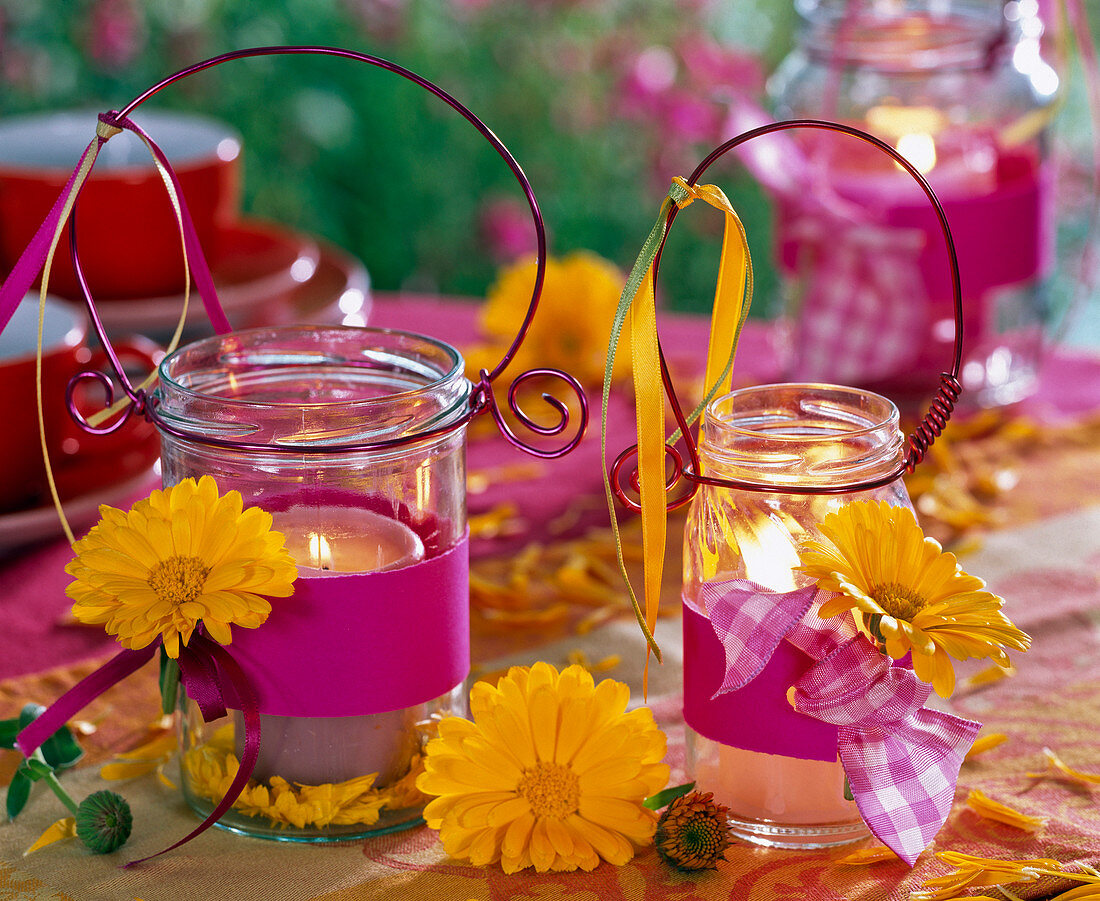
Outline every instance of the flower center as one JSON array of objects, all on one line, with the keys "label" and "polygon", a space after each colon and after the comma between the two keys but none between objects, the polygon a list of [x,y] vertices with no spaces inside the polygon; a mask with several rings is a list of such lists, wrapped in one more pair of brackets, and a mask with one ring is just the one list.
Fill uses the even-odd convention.
[{"label": "flower center", "polygon": [[201,593],[210,570],[200,558],[192,556],[174,556],[159,562],[151,571],[148,578],[149,585],[161,600],[177,605],[192,601]]},{"label": "flower center", "polygon": [[877,585],[871,593],[871,597],[878,603],[887,614],[901,621],[912,622],[913,618],[925,607],[926,600],[911,589],[898,583],[891,582]]},{"label": "flower center", "polygon": [[540,761],[532,768],[525,771],[518,784],[517,791],[528,800],[535,816],[546,816],[562,819],[578,810],[580,793],[579,779],[569,767],[555,763]]},{"label": "flower center", "polygon": [[711,857],[717,852],[722,850],[726,834],[719,824],[714,818],[707,816],[695,816],[680,826],[677,837],[677,841],[681,849],[689,856]]}]

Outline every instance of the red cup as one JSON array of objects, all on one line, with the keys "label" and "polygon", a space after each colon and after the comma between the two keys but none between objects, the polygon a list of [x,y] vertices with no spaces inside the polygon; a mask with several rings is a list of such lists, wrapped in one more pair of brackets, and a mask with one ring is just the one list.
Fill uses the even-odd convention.
[{"label": "red cup", "polygon": [[[180,293],[185,283],[179,229],[168,193],[143,141],[125,130],[106,142],[82,191],[77,214],[80,261],[96,299],[155,297]],[[88,143],[95,137],[97,113],[87,111],[60,111],[0,119],[0,268],[9,272],[57,199]],[[203,117],[172,111],[139,112],[132,117],[164,151],[177,175],[198,236],[209,259],[217,258],[219,233],[239,215],[241,139],[229,126]],[[80,297],[71,263],[66,235],[56,254],[49,284],[50,293],[70,298]]]},{"label": "red cup", "polygon": [[[69,414],[65,392],[71,378],[82,371],[107,369],[105,355],[88,347],[86,322],[78,309],[48,297],[43,332],[42,391],[46,442],[60,495],[64,500],[129,478],[150,467],[159,454],[159,441],[152,425],[136,417],[117,431],[107,435],[91,435],[79,427]],[[4,390],[3,435],[0,439],[0,513],[23,509],[48,502],[48,486],[40,442],[36,399],[35,360],[38,320],[38,296],[28,296],[19,306],[0,336],[0,385]],[[122,363],[134,362],[143,374],[156,366],[162,354],[155,344],[141,338],[114,343]],[[90,389],[78,386],[74,393],[79,408],[87,415],[103,405],[103,391],[92,382]]]}]

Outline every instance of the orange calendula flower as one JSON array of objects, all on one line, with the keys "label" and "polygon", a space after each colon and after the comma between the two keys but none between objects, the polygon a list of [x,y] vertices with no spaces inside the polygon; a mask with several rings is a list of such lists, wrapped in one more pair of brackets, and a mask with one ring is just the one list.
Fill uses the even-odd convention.
[{"label": "orange calendula flower", "polygon": [[729,809],[714,802],[712,793],[693,792],[672,801],[661,815],[657,825],[655,845],[659,855],[666,863],[682,871],[691,871],[715,868],[732,842],[727,816]]},{"label": "orange calendula flower", "polygon": [[75,558],[65,568],[74,579],[65,592],[74,602],[72,614],[79,622],[101,624],[125,647],[139,650],[161,637],[166,653],[174,659],[201,622],[209,636],[225,646],[231,642],[231,625],[255,629],[265,621],[272,608],[265,597],[290,597],[297,574],[294,562],[284,547],[284,535],[271,529],[272,516],[259,508],[244,509],[239,491],[220,495],[214,479],[205,475],[153,493],[125,512],[104,505],[100,509],[101,519],[84,538],[74,543]]},{"label": "orange calendula flower", "polygon": [[823,537],[803,543],[799,570],[838,595],[821,606],[821,616],[825,618],[852,611],[891,658],[900,659],[911,651],[913,669],[918,678],[930,683],[941,697],[951,696],[956,679],[951,659],[988,658],[1005,667],[1010,666],[1006,648],[1024,651],[1031,645],[1029,636],[1014,626],[1002,612],[1003,599],[985,590],[985,582],[964,572],[953,554],[944,552],[938,542],[922,533],[911,510],[881,502],[860,501],[848,504],[824,517],[820,527]]},{"label": "orange calendula flower", "polygon": [[978,789],[974,789],[969,792],[967,800],[967,806],[981,817],[1005,824],[1027,832],[1036,832],[1046,824],[1046,818],[1026,815],[1004,804],[991,799]]},{"label": "orange calendula flower", "polygon": [[426,746],[425,772],[417,781],[418,789],[434,797],[423,812],[428,825],[439,832],[445,850],[454,858],[482,866],[499,862],[508,874],[532,866],[539,872],[595,869],[601,859],[620,866],[655,835],[656,815],[641,802],[664,787],[670,770],[662,761],[667,743],[647,707],[626,712],[630,691],[626,684],[608,678],[596,685],[591,674],[576,664],[561,671],[541,661],[530,668],[513,666],[495,687],[480,681],[471,690],[472,722],[451,716],[440,721],[438,736]]}]

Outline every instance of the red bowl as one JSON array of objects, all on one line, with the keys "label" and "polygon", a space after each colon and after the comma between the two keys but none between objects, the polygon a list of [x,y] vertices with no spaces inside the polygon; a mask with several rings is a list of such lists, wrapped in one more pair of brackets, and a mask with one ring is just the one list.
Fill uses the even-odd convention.
[{"label": "red bowl", "polygon": [[[123,131],[106,142],[79,200],[77,219],[81,263],[94,296],[121,298],[158,296],[182,291],[184,277],[179,232],[167,191],[145,145],[132,133]],[[88,143],[95,137],[96,113],[87,111],[60,111],[0,119],[0,268],[10,270],[58,197]],[[172,111],[137,112],[133,118],[166,153],[177,175],[200,240],[209,258],[216,261],[220,251],[218,237],[239,214],[241,139],[229,126],[203,117]],[[51,293],[71,298],[80,296],[68,252],[66,238],[54,259],[49,285]]]}]

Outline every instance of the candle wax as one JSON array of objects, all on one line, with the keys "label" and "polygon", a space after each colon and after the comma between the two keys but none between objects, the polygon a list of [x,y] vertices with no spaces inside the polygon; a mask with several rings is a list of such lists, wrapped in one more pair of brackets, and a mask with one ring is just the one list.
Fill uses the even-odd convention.
[{"label": "candle wax", "polygon": [[[360,716],[334,717],[296,717],[261,714],[261,747],[253,778],[266,781],[276,775],[290,782],[311,785],[339,782],[377,772],[379,786],[403,776],[417,743],[414,725],[427,715],[425,703],[410,708]],[[300,576],[311,577],[392,569],[419,562],[424,556],[424,545],[416,533],[396,520],[371,511],[345,507],[298,507],[274,514],[274,528],[285,533],[287,549],[298,563]],[[243,722],[238,711],[236,727],[238,755],[243,745]],[[309,649],[322,655],[324,649]]]}]

